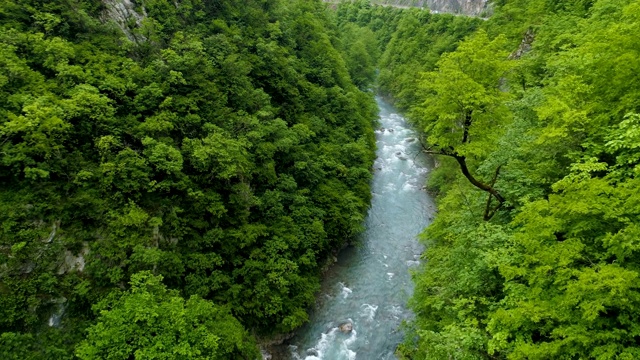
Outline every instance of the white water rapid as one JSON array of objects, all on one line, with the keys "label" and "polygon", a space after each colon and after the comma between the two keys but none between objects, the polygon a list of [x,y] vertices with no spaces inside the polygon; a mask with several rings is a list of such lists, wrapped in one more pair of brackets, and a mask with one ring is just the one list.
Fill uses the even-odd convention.
[{"label": "white water rapid", "polygon": [[[380,128],[376,131],[377,141],[377,159],[374,165],[375,172],[372,184],[373,200],[365,223],[366,229],[361,244],[355,247],[348,247],[339,254],[338,261],[327,273],[316,309],[312,312],[310,323],[301,329],[290,342],[289,350],[291,359],[300,360],[352,360],[395,359],[394,350],[403,339],[399,327],[403,320],[412,317],[406,306],[413,289],[409,270],[419,264],[422,249],[416,237],[428,224],[436,208],[432,200],[423,189],[426,176],[431,166],[422,153],[414,131],[404,119],[379,97],[377,101],[380,108]],[[353,330],[348,331],[350,323]]]}]

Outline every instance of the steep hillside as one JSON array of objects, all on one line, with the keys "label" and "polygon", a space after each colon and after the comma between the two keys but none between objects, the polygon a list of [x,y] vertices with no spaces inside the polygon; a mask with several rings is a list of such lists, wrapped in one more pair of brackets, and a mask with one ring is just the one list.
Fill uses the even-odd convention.
[{"label": "steep hillside", "polygon": [[[430,175],[429,188],[438,195],[438,216],[422,235],[426,249],[420,271],[414,274],[416,289],[411,303],[417,317],[407,328],[406,342],[396,351],[402,359],[528,360],[533,359],[639,359],[640,327],[640,205],[640,96],[639,61],[640,0],[499,0],[493,17],[471,29],[472,23],[452,23],[443,16],[416,10],[389,9],[387,16],[400,20],[392,37],[379,38],[385,51],[381,58],[380,84],[397,100],[421,133],[422,150],[436,157],[440,167]],[[342,20],[360,24],[364,18],[374,31],[384,21],[375,19],[370,4],[360,4],[360,9],[340,12]]]},{"label": "steep hillside", "polygon": [[260,334],[289,331],[306,321],[308,308],[319,285],[320,270],[328,256],[357,235],[370,199],[369,182],[373,157],[375,105],[371,95],[357,89],[349,74],[361,75],[357,84],[366,89],[368,73],[353,69],[357,64],[340,51],[340,42],[320,0],[280,1],[120,0],[34,1],[6,1],[0,4],[0,355],[2,359],[130,358],[135,351],[147,357],[180,358],[165,352],[180,351],[184,358],[254,358],[255,350],[249,331]]},{"label": "steep hillside", "polygon": [[[401,8],[409,8],[413,7],[420,8],[427,8],[436,13],[444,13],[461,14],[473,16],[482,16],[487,15],[491,8],[488,0],[365,0],[373,4]],[[341,0],[325,0],[326,2],[335,3],[341,2]],[[360,2],[356,0],[352,1],[346,0],[342,0],[348,2]]]}]

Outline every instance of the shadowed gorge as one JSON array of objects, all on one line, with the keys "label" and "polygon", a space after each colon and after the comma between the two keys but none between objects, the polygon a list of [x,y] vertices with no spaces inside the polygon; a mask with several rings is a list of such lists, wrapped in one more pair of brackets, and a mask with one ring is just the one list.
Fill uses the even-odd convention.
[{"label": "shadowed gorge", "polygon": [[[433,217],[435,206],[424,190],[423,185],[431,165],[422,152],[415,133],[403,117],[381,99],[377,99],[380,109],[380,126],[377,131],[377,157],[372,185],[373,199],[364,224],[366,228],[357,246],[344,249],[338,257],[338,261],[326,275],[317,306],[312,312],[310,323],[302,328],[290,342],[288,349],[292,354],[292,358],[309,360],[320,359],[346,360],[351,359],[395,359],[394,350],[402,340],[402,332],[398,331],[402,321],[412,317],[406,305],[413,289],[409,272],[419,264],[422,250],[416,237]],[[350,326],[351,331],[345,331],[345,323]]]},{"label": "shadowed gorge", "polygon": [[640,0],[349,1],[293,0],[68,0],[4,0],[0,7],[0,359],[269,359],[268,351],[288,359],[412,359],[429,360],[640,359],[640,176]]}]

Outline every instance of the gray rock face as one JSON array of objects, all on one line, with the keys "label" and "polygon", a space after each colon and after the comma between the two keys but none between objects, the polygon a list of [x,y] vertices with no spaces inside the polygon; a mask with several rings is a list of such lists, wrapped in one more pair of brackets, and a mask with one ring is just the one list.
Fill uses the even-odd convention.
[{"label": "gray rock face", "polygon": [[524,35],[520,45],[516,51],[509,55],[509,59],[520,59],[524,55],[530,51],[532,47],[532,43],[533,43],[535,39],[535,35],[534,31],[530,27]]},{"label": "gray rock face", "polygon": [[[373,0],[373,3],[382,5],[398,7],[415,7],[428,8],[435,13],[447,13],[462,14],[474,16],[480,15],[490,10],[488,3],[488,0]],[[335,2],[335,0],[324,0],[330,2]]]},{"label": "gray rock face", "polygon": [[433,11],[452,13],[457,13],[469,15],[479,15],[484,12],[487,8],[488,0],[427,0],[426,2],[428,7]]},{"label": "gray rock face", "polygon": [[133,32],[131,26],[131,19],[137,28],[139,27],[143,19],[147,18],[147,14],[143,3],[139,4],[139,7],[133,0],[101,0],[105,4],[106,10],[103,16],[102,20],[106,22],[110,21],[114,21],[127,37],[130,40],[134,42],[142,42],[146,40],[142,35]]},{"label": "gray rock face", "polygon": [[75,271],[82,272],[85,266],[85,257],[89,252],[89,248],[87,243],[84,243],[83,249],[76,255],[70,251],[66,249],[64,256],[64,262],[60,266],[57,273],[60,275],[69,272]]}]

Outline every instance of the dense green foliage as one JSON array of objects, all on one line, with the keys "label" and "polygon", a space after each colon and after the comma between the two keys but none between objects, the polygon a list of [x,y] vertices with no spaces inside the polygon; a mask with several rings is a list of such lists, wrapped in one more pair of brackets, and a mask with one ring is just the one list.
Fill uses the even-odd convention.
[{"label": "dense green foliage", "polygon": [[[232,317],[254,333],[288,332],[306,321],[325,259],[359,232],[369,200],[370,167],[373,159],[375,106],[371,94],[360,91],[350,77],[364,90],[372,76],[369,69],[361,69],[354,58],[371,51],[371,42],[345,49],[323,3],[319,1],[233,1],[169,0],[107,1],[90,0],[56,1],[7,0],[0,3],[0,355],[5,358],[95,358],[130,358],[132,350],[143,359],[157,353],[168,359],[167,348],[144,348],[158,341],[175,345],[183,358],[215,356],[233,358],[252,353],[252,342]],[[121,343],[125,332],[136,338],[138,345]],[[203,339],[192,339],[191,329],[205,335]],[[142,271],[150,271],[154,276],[134,277]],[[87,340],[75,351],[90,325]],[[159,332],[153,340],[149,328]]]},{"label": "dense green foliage", "polygon": [[189,358],[253,358],[258,355],[251,333],[288,332],[306,321],[325,258],[358,234],[369,199],[375,106],[367,90],[376,77],[379,90],[394,100],[422,132],[424,150],[436,155],[439,165],[429,182],[439,199],[439,216],[424,234],[426,264],[415,274],[416,291],[411,304],[417,315],[398,354],[414,359],[639,359],[640,319],[640,78],[640,0],[495,0],[495,15],[489,20],[377,6],[363,0],[341,3],[329,14],[320,0],[181,1],[7,0],[0,3],[0,352],[2,359]]},{"label": "dense green foliage", "polygon": [[420,72],[432,70],[442,53],[454,51],[458,42],[477,28],[483,20],[447,14],[432,14],[427,11],[414,8],[405,10],[392,7],[374,6],[367,0],[357,0],[341,3],[336,10],[339,24],[344,27],[352,24],[372,30],[378,41],[378,49],[381,55],[378,59],[379,75],[377,79],[378,91],[385,96],[389,96],[400,109],[407,110],[413,104],[417,103],[417,83]]},{"label": "dense green foliage", "polygon": [[[417,359],[639,359],[640,319],[640,194],[639,190],[640,155],[640,56],[640,2],[636,0],[551,1],[545,0],[495,0],[496,14],[458,44],[455,36],[444,42],[447,54],[435,53],[430,58],[403,54],[426,54],[432,50],[419,44],[438,42],[442,35],[421,36],[440,16],[411,11],[383,10],[402,18],[382,58],[395,57],[392,68],[382,60],[380,84],[394,96],[423,133],[424,148],[436,155],[440,165],[430,179],[431,189],[439,195],[439,215],[425,233],[425,265],[415,274],[416,290],[412,303],[417,319],[409,326],[407,340],[398,351],[403,358]],[[487,198],[494,199],[462,173],[457,156],[464,156],[469,171],[481,184],[489,184],[505,202],[486,222]],[[383,71],[404,66],[415,71],[397,72],[384,79]],[[413,25],[402,25],[416,16],[435,19]],[[363,13],[371,12],[367,6],[359,6]],[[404,86],[384,87],[395,82]]]},{"label": "dense green foliage", "polygon": [[413,9],[404,12],[380,62],[380,74],[379,83],[381,92],[392,97],[399,108],[405,110],[420,101],[416,94],[420,72],[431,71],[441,54],[455,50],[458,42],[471,32],[477,28],[481,21],[478,19],[444,14],[440,15]]},{"label": "dense green foliage", "polygon": [[151,275],[148,271],[132,275],[131,290],[119,296],[114,294],[95,305],[100,311],[98,323],[91,327],[87,339],[77,347],[77,354],[80,359],[130,359],[131,354],[140,359],[230,359],[237,358],[256,359],[259,355],[247,340],[242,325],[227,312],[218,309],[210,302],[193,295],[186,303],[176,290],[168,291],[161,282],[163,277]]}]

